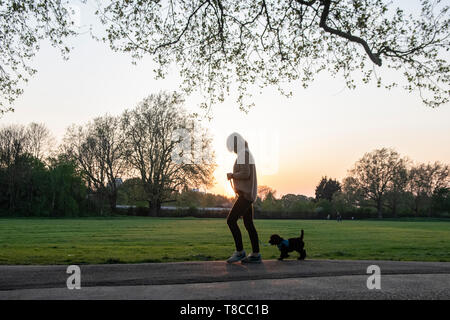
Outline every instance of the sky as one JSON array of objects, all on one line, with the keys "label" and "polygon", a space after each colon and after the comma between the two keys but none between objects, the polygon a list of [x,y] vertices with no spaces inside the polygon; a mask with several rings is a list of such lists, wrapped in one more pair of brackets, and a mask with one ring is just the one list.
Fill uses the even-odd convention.
[{"label": "sky", "polygon": [[[450,109],[449,103],[433,110],[423,105],[417,93],[409,93],[400,88],[390,90],[380,89],[373,85],[363,85],[354,90],[345,89],[341,78],[332,78],[323,72],[308,89],[303,89],[300,82],[289,84],[295,94],[289,98],[284,97],[274,88],[269,87],[253,95],[254,107],[247,113],[240,111],[233,97],[227,97],[224,103],[212,106],[211,112],[212,120],[202,122],[213,137],[213,146],[218,166],[215,173],[215,186],[206,191],[229,195],[233,194],[225,173],[231,171],[235,156],[226,150],[225,139],[231,132],[239,132],[246,138],[255,157],[259,185],[267,185],[277,190],[277,196],[289,193],[313,196],[315,187],[324,175],[342,180],[355,162],[367,152],[384,147],[390,147],[417,162],[430,162],[439,161],[450,164]],[[154,64],[149,56],[132,65],[130,56],[112,52],[106,44],[93,40],[87,32],[70,42],[74,48],[68,61],[64,61],[57,50],[44,43],[32,64],[38,71],[25,88],[25,92],[15,103],[15,112],[5,114],[0,120],[0,124],[42,122],[48,126],[56,138],[60,139],[69,125],[86,123],[95,117],[105,114],[120,115],[126,108],[132,108],[148,95],[163,90],[178,90],[180,80],[173,71],[166,80],[154,80]],[[185,106],[189,110],[198,112],[199,97],[194,95],[186,98]],[[83,7],[79,17],[82,28],[93,20]],[[397,75],[392,72],[391,79],[396,79]]]}]

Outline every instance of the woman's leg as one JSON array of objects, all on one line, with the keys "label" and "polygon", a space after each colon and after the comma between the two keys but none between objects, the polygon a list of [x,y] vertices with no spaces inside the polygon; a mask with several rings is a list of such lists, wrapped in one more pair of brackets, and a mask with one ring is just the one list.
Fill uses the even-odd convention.
[{"label": "woman's leg", "polygon": [[242,216],[247,208],[249,202],[243,198],[244,197],[239,196],[232,208],[227,218],[227,223],[232,234],[235,242],[236,247],[236,251],[242,251],[243,249],[242,236],[239,228],[237,222],[240,216]]},{"label": "woman's leg", "polygon": [[243,217],[245,227],[248,231],[252,247],[253,253],[259,253],[259,241],[257,232],[253,222],[253,217],[254,213],[253,204],[251,204],[246,211]]}]

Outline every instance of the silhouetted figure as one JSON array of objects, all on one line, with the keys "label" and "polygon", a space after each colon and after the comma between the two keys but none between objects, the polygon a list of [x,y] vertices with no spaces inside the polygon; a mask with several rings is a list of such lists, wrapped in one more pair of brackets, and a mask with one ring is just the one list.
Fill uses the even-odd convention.
[{"label": "silhouetted figure", "polygon": [[[244,263],[261,263],[261,256],[259,252],[259,242],[258,235],[253,222],[254,211],[253,207],[253,203],[256,199],[257,193],[257,178],[254,160],[248,148],[248,143],[237,133],[233,133],[227,139],[227,147],[229,151],[237,154],[237,158],[234,164],[232,173],[228,173],[227,177],[232,183],[234,191],[238,197],[231,210],[227,218],[227,223],[233,236],[235,242],[236,250],[233,254],[226,262],[230,263],[241,261]],[[243,216],[244,225],[248,232],[251,242],[253,253],[247,256],[243,248],[242,240],[242,236],[239,228],[237,222],[240,216]]]}]

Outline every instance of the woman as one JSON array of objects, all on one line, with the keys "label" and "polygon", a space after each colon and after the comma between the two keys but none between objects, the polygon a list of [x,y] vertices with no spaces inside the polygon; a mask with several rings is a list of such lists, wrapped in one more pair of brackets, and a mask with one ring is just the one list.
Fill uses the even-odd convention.
[{"label": "woman", "polygon": [[[237,133],[233,133],[227,139],[227,147],[229,151],[237,154],[237,158],[233,167],[233,172],[227,174],[227,178],[234,183],[234,190],[238,197],[231,210],[227,218],[227,223],[233,236],[235,242],[236,250],[233,254],[226,262],[231,263],[240,261],[243,263],[261,263],[261,256],[259,252],[259,244],[258,235],[253,222],[253,204],[257,195],[257,178],[255,165],[253,157],[249,151],[247,142]],[[243,218],[244,224],[249,234],[253,252],[247,256],[243,248],[242,240],[242,236],[239,228],[237,222],[241,215]]]}]

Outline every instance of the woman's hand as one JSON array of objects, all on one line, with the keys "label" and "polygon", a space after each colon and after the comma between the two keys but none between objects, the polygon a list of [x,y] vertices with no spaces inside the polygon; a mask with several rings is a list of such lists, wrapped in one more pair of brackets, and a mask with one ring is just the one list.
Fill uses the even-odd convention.
[{"label": "woman's hand", "polygon": [[230,180],[233,178],[233,174],[231,173],[227,173],[227,179]]}]

